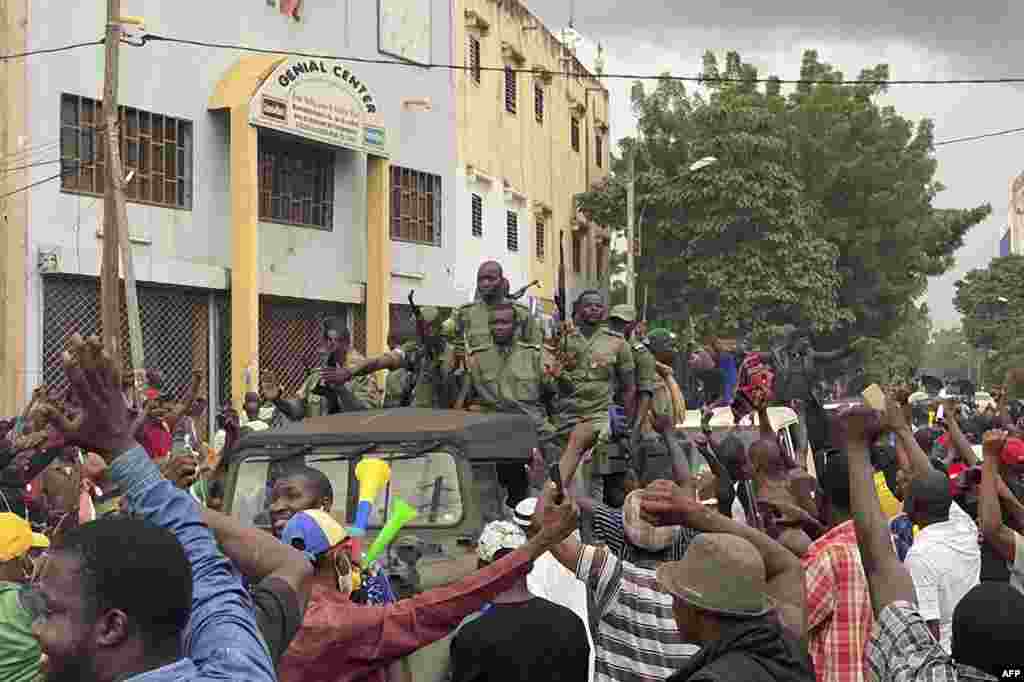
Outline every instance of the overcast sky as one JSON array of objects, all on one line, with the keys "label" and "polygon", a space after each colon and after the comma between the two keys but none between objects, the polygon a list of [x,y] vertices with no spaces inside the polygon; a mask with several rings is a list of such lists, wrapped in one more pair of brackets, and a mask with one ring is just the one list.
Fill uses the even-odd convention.
[{"label": "overcast sky", "polygon": [[[895,6],[884,0],[775,0],[771,3],[740,0],[694,3],[671,0],[576,0],[575,27],[589,43],[604,43],[607,73],[658,73],[664,71],[687,76],[699,74],[703,51],[714,50],[723,64],[725,51],[736,50],[763,74],[797,79],[803,50],[818,49],[820,59],[839,67],[851,79],[864,67],[887,62],[893,79],[926,79],[1024,77],[1024,64],[1019,61],[1020,38],[1024,30],[1024,3],[1019,0],[905,0]],[[1000,237],[1006,226],[1010,180],[1024,169],[1024,134],[938,147],[938,178],[948,189],[935,201],[938,207],[972,207],[988,202],[993,206],[992,216],[969,233],[952,272],[931,281],[927,299],[937,326],[957,325],[959,319],[952,305],[953,283],[972,268],[982,267],[997,254]],[[1024,85],[920,85],[891,87],[885,100],[910,119],[932,118],[937,141],[1024,126]],[[629,106],[630,81],[610,79],[612,138],[632,135],[636,127]],[[529,7],[556,32],[568,22],[571,0],[526,0]],[[585,44],[579,55],[588,62],[592,53]]]}]

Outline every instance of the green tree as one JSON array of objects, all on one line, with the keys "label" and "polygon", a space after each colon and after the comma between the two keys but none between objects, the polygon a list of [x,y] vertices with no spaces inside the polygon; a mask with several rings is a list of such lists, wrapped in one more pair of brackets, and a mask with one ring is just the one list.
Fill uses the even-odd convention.
[{"label": "green tree", "polygon": [[933,335],[924,355],[922,369],[927,369],[937,373],[941,379],[947,374],[966,376],[973,362],[973,352],[962,327],[937,330]]},{"label": "green tree", "polygon": [[986,350],[984,378],[986,383],[1002,383],[1006,370],[1024,366],[1024,337],[1021,333],[1024,328],[1024,257],[1015,255],[995,259],[985,268],[971,270],[964,278],[956,283],[955,307],[962,314],[965,334],[969,346]]},{"label": "green tree", "polygon": [[[759,86],[757,69],[731,51],[722,70],[711,52],[704,57],[705,91],[689,93],[680,81],[661,80],[650,93],[637,83],[632,97],[642,141],[622,140],[624,156],[636,149],[638,223],[642,230],[645,255],[639,267],[639,281],[651,284],[661,314],[694,315],[701,331],[768,333],[784,323],[810,324],[819,332],[818,347],[829,348],[860,336],[885,339],[894,334],[927,286],[927,278],[947,271],[967,231],[990,213],[989,205],[966,210],[936,210],[931,204],[943,185],[934,180],[932,122],[925,120],[916,125],[875,101],[885,88],[868,82],[889,77],[886,65],[866,70],[853,83],[811,51],[804,54],[801,78],[826,82],[800,86],[785,96],[776,80]],[[608,181],[580,197],[580,207],[597,222],[617,227],[624,225],[626,163],[617,158]],[[719,163],[692,173],[687,170],[692,161],[714,155]]]},{"label": "green tree", "polygon": [[873,338],[868,340],[861,355],[864,359],[863,370],[867,383],[887,384],[893,382],[910,380],[924,367],[929,359],[929,347],[932,336],[932,323],[927,304],[919,306],[910,306],[898,326],[888,338],[884,339]]}]

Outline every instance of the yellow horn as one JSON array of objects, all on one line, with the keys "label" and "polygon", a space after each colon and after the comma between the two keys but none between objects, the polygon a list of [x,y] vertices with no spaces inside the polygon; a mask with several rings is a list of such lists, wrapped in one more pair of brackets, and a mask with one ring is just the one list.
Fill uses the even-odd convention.
[{"label": "yellow horn", "polygon": [[366,458],[359,462],[356,468],[356,477],[359,482],[359,500],[354,528],[365,532],[368,526],[369,519],[373,504],[378,495],[390,478],[390,465],[384,460],[377,458]]}]

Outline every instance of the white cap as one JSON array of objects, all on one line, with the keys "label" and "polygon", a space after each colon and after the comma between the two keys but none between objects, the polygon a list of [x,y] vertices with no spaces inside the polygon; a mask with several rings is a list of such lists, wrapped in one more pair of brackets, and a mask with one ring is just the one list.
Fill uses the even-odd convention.
[{"label": "white cap", "polygon": [[514,522],[518,525],[524,528],[528,528],[531,524],[533,516],[535,512],[537,503],[537,498],[533,497],[522,500],[516,507],[514,511]]},{"label": "white cap", "polygon": [[479,558],[488,563],[492,562],[496,553],[502,549],[515,550],[526,544],[527,539],[521,528],[507,521],[494,521],[485,526],[479,539],[477,549]]}]

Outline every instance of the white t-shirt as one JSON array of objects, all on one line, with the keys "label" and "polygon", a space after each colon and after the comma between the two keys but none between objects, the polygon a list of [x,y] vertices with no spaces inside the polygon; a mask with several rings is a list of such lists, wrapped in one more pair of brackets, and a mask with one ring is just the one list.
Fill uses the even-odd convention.
[{"label": "white t-shirt", "polygon": [[1020,592],[1024,594],[1024,536],[1014,531],[1013,531],[1015,542],[1014,562],[1008,562],[1008,566],[1010,573],[1010,584]]},{"label": "white t-shirt", "polygon": [[930,525],[921,529],[907,555],[905,564],[912,577],[918,602],[918,609],[925,621],[940,621],[940,642],[946,652],[951,655],[951,636],[953,612],[959,601],[975,586],[980,583],[981,554],[977,539],[978,530],[974,521],[954,502],[951,506],[948,520]]},{"label": "white t-shirt", "polygon": [[[549,551],[539,557],[534,563],[531,571],[527,577],[528,590],[534,595],[561,605],[571,610],[580,617],[586,627],[588,642],[590,647],[589,680],[594,680],[595,648],[590,629],[588,614],[586,586],[561,564]],[[577,530],[576,537],[580,538]]]}]

